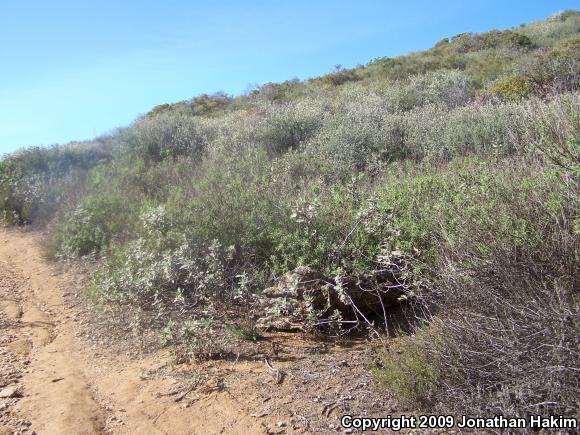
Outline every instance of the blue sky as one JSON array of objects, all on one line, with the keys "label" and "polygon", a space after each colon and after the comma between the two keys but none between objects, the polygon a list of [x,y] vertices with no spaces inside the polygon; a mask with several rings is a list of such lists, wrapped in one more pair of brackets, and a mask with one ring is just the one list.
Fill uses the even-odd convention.
[{"label": "blue sky", "polygon": [[91,138],[128,123],[157,104],[183,100],[204,92],[224,91],[235,94],[243,93],[250,83],[262,83],[298,77],[302,79],[327,73],[337,64],[350,67],[381,56],[392,56],[427,48],[442,38],[466,31],[485,31],[495,28],[505,28],[544,18],[560,10],[578,7],[578,1],[510,1],[482,0],[437,2],[369,0],[348,1],[227,1],[118,0],[32,1],[21,0],[0,2],[0,155],[26,145],[46,145]]}]

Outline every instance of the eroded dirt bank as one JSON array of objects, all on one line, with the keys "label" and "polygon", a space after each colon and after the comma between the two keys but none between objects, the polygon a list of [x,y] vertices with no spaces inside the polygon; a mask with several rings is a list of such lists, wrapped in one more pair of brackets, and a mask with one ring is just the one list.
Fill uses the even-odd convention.
[{"label": "eroded dirt bank", "polygon": [[[76,293],[83,284],[82,278],[70,272],[62,272],[42,259],[38,233],[0,229],[0,397],[0,433],[77,434],[189,434],[340,433],[339,417],[347,412],[353,415],[385,414],[398,411],[371,387],[366,347],[356,343],[325,343],[295,335],[269,335],[259,346],[255,357],[234,361],[215,361],[197,365],[176,364],[167,350],[161,349],[151,353],[142,353],[132,349],[119,349],[105,339],[95,337],[94,313]],[[276,370],[280,370],[281,378],[263,363],[265,355]]]}]

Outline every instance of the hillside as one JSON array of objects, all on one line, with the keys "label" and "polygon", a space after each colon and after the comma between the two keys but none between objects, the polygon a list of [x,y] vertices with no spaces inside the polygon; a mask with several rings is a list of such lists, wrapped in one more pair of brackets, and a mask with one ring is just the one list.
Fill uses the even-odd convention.
[{"label": "hillside", "polygon": [[531,414],[578,416],[578,317],[580,129],[580,11],[567,11],[521,27],[478,34],[464,33],[438,41],[431,49],[394,58],[379,58],[353,69],[336,68],[332,73],[316,78],[265,84],[241,96],[201,95],[186,101],[158,106],[125,127],[91,141],[24,149],[0,159],[0,220],[7,226],[29,226],[45,230],[44,251],[51,260],[85,267],[91,278],[83,294],[96,311],[107,313],[112,325],[126,324],[137,335],[157,337],[150,346],[169,346],[178,361],[200,362],[252,351],[268,331],[293,331],[330,341],[365,336],[375,393],[387,395],[407,409],[458,415],[527,417]]}]

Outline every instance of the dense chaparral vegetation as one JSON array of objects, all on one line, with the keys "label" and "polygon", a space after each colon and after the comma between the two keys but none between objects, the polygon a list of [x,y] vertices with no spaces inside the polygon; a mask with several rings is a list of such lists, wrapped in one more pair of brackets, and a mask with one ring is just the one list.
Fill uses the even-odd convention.
[{"label": "dense chaparral vegetation", "polygon": [[[212,313],[225,306],[251,307],[261,290],[285,272],[303,264],[330,276],[354,275],[373,270],[384,256],[406,256],[414,304],[421,307],[422,319],[412,332],[385,341],[374,370],[378,384],[413,405],[452,412],[521,415],[531,412],[575,415],[578,411],[578,317],[580,129],[580,12],[569,11],[514,29],[447,37],[428,50],[394,58],[379,58],[353,69],[339,69],[319,78],[264,84],[236,98],[220,93],[156,107],[129,126],[92,141],[18,151],[0,160],[0,219],[7,225],[35,224],[48,226],[47,252],[55,259],[83,258],[95,264],[90,295],[98,304],[122,308],[157,325],[165,338],[197,355],[206,354],[214,343]],[[174,313],[192,306],[203,307],[203,313],[185,320]],[[239,335],[255,337],[252,330]]]}]

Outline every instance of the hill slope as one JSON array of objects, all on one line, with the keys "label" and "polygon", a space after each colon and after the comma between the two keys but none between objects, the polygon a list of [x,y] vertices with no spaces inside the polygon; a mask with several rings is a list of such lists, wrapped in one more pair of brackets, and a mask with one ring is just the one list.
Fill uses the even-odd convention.
[{"label": "hill slope", "polygon": [[[576,415],[578,407],[578,292],[578,190],[580,132],[579,63],[580,55],[580,12],[570,11],[519,28],[445,38],[429,50],[392,59],[381,58],[360,67],[301,82],[267,84],[244,96],[203,95],[186,102],[159,106],[127,127],[93,142],[19,151],[0,161],[0,212],[6,224],[50,223],[46,253],[61,260],[81,258],[95,266],[88,296],[106,310],[122,315],[135,328],[159,330],[163,342],[172,345],[179,358],[202,359],[226,355],[239,341],[260,339],[256,318],[297,322],[305,330],[330,335],[372,331],[384,339],[385,329],[406,331],[398,338],[386,340],[374,361],[376,379],[401,402],[445,412],[524,416],[530,413]],[[316,286],[278,280],[299,266],[298,273],[316,274]],[[273,302],[257,296],[274,283],[281,293]]]}]

